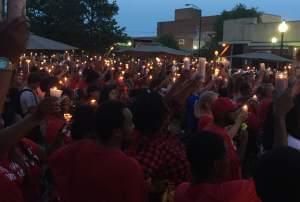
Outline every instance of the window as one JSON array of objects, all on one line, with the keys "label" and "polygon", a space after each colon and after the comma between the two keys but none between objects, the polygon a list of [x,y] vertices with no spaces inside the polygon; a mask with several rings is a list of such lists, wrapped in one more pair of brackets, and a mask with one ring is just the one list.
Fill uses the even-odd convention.
[{"label": "window", "polygon": [[183,39],[179,39],[178,43],[180,44],[178,45],[184,45],[185,44],[185,40]]}]

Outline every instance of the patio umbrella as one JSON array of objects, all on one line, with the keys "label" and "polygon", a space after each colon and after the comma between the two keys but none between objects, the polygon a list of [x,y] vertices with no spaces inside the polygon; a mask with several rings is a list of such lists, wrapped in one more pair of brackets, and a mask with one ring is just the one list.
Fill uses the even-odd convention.
[{"label": "patio umbrella", "polygon": [[31,33],[28,40],[27,46],[27,50],[49,50],[58,51],[73,50],[78,49],[78,48],[71,46],[67,44],[56,41],[43,37],[35,35]]},{"label": "patio umbrella", "polygon": [[134,48],[125,48],[118,51],[117,52],[122,53],[126,53],[143,54],[163,54],[175,56],[186,56],[190,55],[190,53],[185,51],[174,49],[159,45],[141,45],[143,46],[138,46]]},{"label": "patio umbrella", "polygon": [[228,57],[237,58],[247,59],[258,60],[262,60],[276,62],[292,62],[292,60],[270,53],[264,52],[253,52],[251,53],[247,53],[236,55],[230,56]]}]

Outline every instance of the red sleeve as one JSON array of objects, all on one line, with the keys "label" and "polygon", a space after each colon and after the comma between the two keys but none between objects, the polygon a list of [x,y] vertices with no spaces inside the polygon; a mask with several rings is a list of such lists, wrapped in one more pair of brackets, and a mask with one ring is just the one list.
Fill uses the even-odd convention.
[{"label": "red sleeve", "polygon": [[21,141],[24,145],[32,150],[33,154],[38,155],[39,153],[39,148],[38,144],[37,144],[31,140],[26,138],[23,138]]},{"label": "red sleeve", "polygon": [[47,128],[45,136],[45,141],[46,139],[47,144],[52,144],[55,140],[60,131],[64,125],[65,121],[62,119],[57,118],[49,117],[47,121]]},{"label": "red sleeve", "polygon": [[126,177],[124,181],[124,190],[126,190],[125,195],[126,193],[124,202],[146,202],[147,198],[146,183],[144,179],[144,175],[141,166],[133,159],[130,160],[126,167]]},{"label": "red sleeve", "polygon": [[200,131],[202,130],[207,126],[213,121],[213,118],[209,116],[203,116],[199,118],[198,125],[198,130]]},{"label": "red sleeve", "polygon": [[0,201],[3,202],[24,202],[21,190],[12,182],[6,177],[4,175],[0,174]]}]

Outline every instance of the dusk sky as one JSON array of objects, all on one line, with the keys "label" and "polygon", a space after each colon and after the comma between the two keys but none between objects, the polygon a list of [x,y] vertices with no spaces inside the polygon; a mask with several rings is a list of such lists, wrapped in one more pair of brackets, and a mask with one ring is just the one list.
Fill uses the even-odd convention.
[{"label": "dusk sky", "polygon": [[159,21],[166,21],[173,20],[174,16],[174,9],[181,8],[187,3],[192,3],[199,6],[203,11],[203,15],[214,15],[219,14],[223,9],[229,10],[239,3],[243,3],[249,7],[257,7],[261,11],[272,14],[281,15],[286,20],[300,20],[300,0],[241,0],[239,1],[229,0],[162,0],[117,0],[120,9],[117,18],[118,23],[123,27],[126,27],[126,32],[131,36],[154,36],[156,33],[156,23]]}]

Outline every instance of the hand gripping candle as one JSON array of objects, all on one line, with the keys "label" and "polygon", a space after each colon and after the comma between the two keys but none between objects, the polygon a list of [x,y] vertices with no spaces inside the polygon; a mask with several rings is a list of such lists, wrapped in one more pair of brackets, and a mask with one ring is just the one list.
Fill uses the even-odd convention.
[{"label": "hand gripping candle", "polygon": [[8,0],[7,5],[7,11],[8,21],[11,21],[19,17],[27,15],[26,14],[26,0]]},{"label": "hand gripping candle", "polygon": [[200,77],[202,82],[205,82],[206,70],[206,58],[199,58],[199,69],[198,69]]}]

